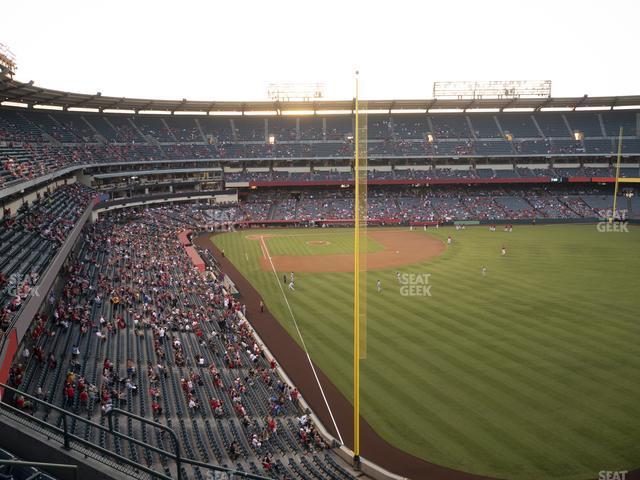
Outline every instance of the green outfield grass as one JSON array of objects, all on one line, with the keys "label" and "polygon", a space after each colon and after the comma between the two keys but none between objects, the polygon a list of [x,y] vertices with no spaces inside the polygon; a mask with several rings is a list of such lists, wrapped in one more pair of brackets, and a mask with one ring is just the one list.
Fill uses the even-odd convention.
[{"label": "green outfield grass", "polygon": [[[402,297],[394,269],[369,273],[368,292],[368,357],[362,364],[362,414],[383,438],[412,454],[438,464],[480,474],[512,479],[592,479],[602,470],[629,470],[640,466],[640,232],[636,227],[628,233],[599,233],[593,225],[570,226],[517,226],[512,233],[491,232],[485,227],[472,227],[460,232],[450,228],[413,233],[454,239],[454,243],[442,256],[425,263],[399,269],[403,273],[430,274],[431,296]],[[313,359],[348,398],[352,398],[352,273],[296,273],[296,292],[286,292]],[[249,279],[290,334],[298,340],[273,272],[263,272],[257,260],[261,254],[259,242],[246,239],[247,231],[215,236],[213,240]],[[265,240],[272,254],[304,252],[307,230],[286,230],[290,236]],[[317,238],[350,251],[351,230],[317,231]],[[383,294],[375,293],[375,279],[382,280]],[[507,256],[500,256],[501,245],[507,246]],[[487,266],[486,278],[481,275],[481,266]]]}]

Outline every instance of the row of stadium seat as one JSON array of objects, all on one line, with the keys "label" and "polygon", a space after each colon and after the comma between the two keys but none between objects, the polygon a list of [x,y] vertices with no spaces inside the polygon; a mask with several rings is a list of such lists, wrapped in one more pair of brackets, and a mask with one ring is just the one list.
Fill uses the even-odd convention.
[{"label": "row of stadium seat", "polygon": [[[478,187],[458,187],[448,186],[439,189],[434,187],[370,187],[368,197],[368,216],[370,220],[394,222],[409,222],[465,220],[567,219],[596,218],[603,216],[602,210],[611,207],[611,193],[596,187],[541,187],[503,186],[498,188]],[[291,193],[284,190],[251,192],[238,206],[227,207],[225,215],[219,214],[217,219],[208,218],[206,224],[223,223],[277,221],[313,221],[350,219],[353,211],[353,192],[342,190],[319,190]],[[620,204],[625,210],[631,205],[630,217],[640,218],[640,199],[637,194],[627,199],[621,199]]]},{"label": "row of stadium seat", "polygon": [[[525,168],[521,167],[513,169],[471,168],[465,169],[438,168],[434,169],[373,170],[369,171],[367,176],[368,180],[408,180],[415,179],[478,178],[506,178],[557,177],[571,177],[575,176],[598,177],[611,177],[615,175],[614,168],[588,168],[559,169]],[[353,172],[331,171],[297,172],[281,171],[273,171],[261,172],[246,171],[225,174],[225,181],[230,182],[298,182],[330,180],[335,181],[348,181],[353,179]],[[638,167],[627,167],[620,170],[620,177],[640,177],[640,171]]]},{"label": "row of stadium seat", "polygon": [[81,184],[62,185],[50,193],[46,193],[31,204],[26,203],[13,215],[6,210],[0,220],[0,323],[4,329],[20,309],[34,286],[88,205],[92,195],[91,190]]},{"label": "row of stadium seat", "polygon": [[[242,307],[225,290],[216,275],[219,270],[212,257],[202,252],[210,267],[206,278],[192,269],[175,232],[186,226],[196,227],[207,219],[203,212],[186,206],[150,209],[140,214],[112,214],[87,227],[84,239],[53,315],[41,315],[35,322],[28,336],[31,355],[17,357],[10,379],[18,388],[105,425],[104,411],[114,407],[161,422],[176,431],[186,457],[277,478],[320,479],[353,479],[316,434],[290,387],[279,377],[273,360],[266,357],[255,343],[251,329],[240,314]],[[168,460],[150,450],[124,440],[115,439],[84,424],[73,422],[70,427],[73,433],[122,455],[170,474]],[[114,419],[114,429],[153,445],[170,449],[167,438],[154,428],[123,417]],[[62,420],[57,413],[38,410],[29,413],[58,426]],[[209,478],[202,468],[185,466],[185,478]],[[209,405],[212,398],[221,402],[219,415]]]},{"label": "row of stadium seat", "polygon": [[[56,141],[64,143],[77,143],[103,141],[114,143],[147,142],[148,136],[160,142],[207,142],[210,137],[224,142],[253,141],[264,142],[272,135],[279,141],[314,140],[340,140],[354,133],[351,116],[297,117],[233,117],[229,118],[202,116],[197,117],[161,116],[106,115],[86,113],[26,111],[3,108],[0,112],[0,140],[28,142]],[[428,132],[438,139],[503,138],[507,133],[516,138],[573,138],[574,131],[584,132],[585,137],[616,137],[621,126],[628,136],[638,136],[637,113],[632,111],[606,111],[602,112],[547,112],[525,113],[415,115],[370,115],[368,121],[368,135],[370,139],[424,139]]]},{"label": "row of stadium seat", "polygon": [[[0,145],[0,187],[23,179],[33,179],[67,166],[83,164],[94,164],[120,162],[137,163],[182,160],[238,158],[287,158],[323,156],[348,157],[353,154],[353,145],[345,143],[274,145],[276,146],[231,144],[214,146],[208,145],[98,145],[62,146],[51,144],[12,144]],[[372,154],[400,156],[423,156],[440,155],[449,157],[481,155],[514,155],[514,149],[522,155],[592,153],[612,155],[615,149],[614,140],[585,140],[583,148],[573,141],[507,142],[502,141],[457,143],[451,142],[430,143],[388,142],[377,144],[369,143]],[[623,153],[640,153],[640,140],[628,139],[623,144]],[[144,168],[159,168],[158,164]]]}]

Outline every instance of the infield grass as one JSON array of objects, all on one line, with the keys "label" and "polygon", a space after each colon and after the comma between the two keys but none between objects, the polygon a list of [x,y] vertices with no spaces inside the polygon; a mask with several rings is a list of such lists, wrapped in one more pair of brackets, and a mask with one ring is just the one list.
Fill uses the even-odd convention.
[{"label": "infield grass", "polygon": [[[305,229],[303,230],[287,230],[280,233],[272,232],[264,232],[267,236],[265,240],[267,243],[269,251],[272,256],[279,255],[292,255],[297,256],[322,255],[348,253],[353,252],[353,231],[344,231],[332,229],[327,231],[311,230]],[[374,239],[367,236],[364,245],[365,250],[372,253],[383,250],[384,247]],[[269,238],[268,235],[276,235]]]},{"label": "infield grass", "polygon": [[[431,229],[414,235],[454,236],[454,243],[442,256],[418,265],[368,273],[368,357],[362,363],[361,397],[363,417],[390,443],[428,461],[460,470],[502,478],[580,480],[598,477],[600,470],[629,470],[640,467],[640,230],[631,226],[628,233],[599,233],[594,225],[516,226],[513,232],[491,232],[485,227]],[[296,292],[286,292],[312,358],[348,398],[352,399],[352,273],[296,273]],[[260,242],[246,239],[248,231],[213,236],[213,241],[261,293],[267,305],[294,339],[298,339],[273,273],[260,268]],[[286,237],[265,239],[271,254],[306,255],[309,230],[271,231],[264,234],[286,232]],[[431,296],[402,297],[395,273],[397,269],[404,273],[430,274]],[[317,240],[331,241],[331,254],[351,251],[352,229],[317,231]],[[381,278],[383,293],[375,292],[375,280]],[[499,254],[504,244],[508,255]]]}]

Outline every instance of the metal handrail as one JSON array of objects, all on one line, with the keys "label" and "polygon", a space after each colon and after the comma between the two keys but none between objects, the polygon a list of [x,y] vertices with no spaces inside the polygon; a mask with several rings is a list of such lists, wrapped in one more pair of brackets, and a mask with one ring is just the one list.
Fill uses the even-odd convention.
[{"label": "metal handrail", "polygon": [[[63,428],[56,427],[43,420],[37,418],[27,414],[23,411],[4,402],[0,402],[1,408],[12,411],[17,414],[28,418],[36,423],[44,426],[54,432],[63,435],[63,449],[72,450],[71,444],[71,440],[95,450],[106,456],[109,456],[115,459],[163,480],[171,480],[171,477],[167,476],[109,450],[68,432],[66,416],[63,416]],[[96,423],[83,419],[87,424],[102,430],[109,431],[106,428]],[[172,457],[171,452],[166,452],[167,456]],[[114,432],[114,435],[120,437],[119,432]],[[52,405],[45,402],[41,402],[48,406]]]},{"label": "metal handrail", "polygon": [[[39,424],[54,432],[63,436],[62,442],[65,449],[69,450],[73,449],[71,442],[72,441],[95,450],[118,461],[122,462],[162,480],[174,480],[168,476],[82,438],[68,431],[68,417],[97,429],[111,434],[118,438],[134,443],[175,461],[178,480],[182,477],[182,465],[187,464],[198,467],[221,472],[238,477],[256,480],[271,480],[267,477],[253,474],[182,457],[178,437],[174,430],[167,426],[132,413],[119,409],[113,409],[106,413],[109,423],[109,427],[104,426],[45,401],[0,382],[0,388],[4,391],[0,398],[0,411],[7,410],[29,419],[29,421]],[[115,413],[130,417],[152,426],[168,432],[171,436],[174,444],[175,452],[171,452],[148,444],[129,436],[114,429],[112,418]],[[7,391],[20,395],[61,414],[62,418],[62,428],[58,427],[25,412],[5,402],[4,397]]]},{"label": "metal handrail", "polygon": [[[147,424],[168,432],[170,435],[173,441],[175,453],[173,457],[176,462],[177,475],[177,479],[181,480],[182,476],[181,467],[181,451],[178,437],[174,430],[167,426],[132,413],[121,409],[113,408],[106,413],[109,425],[109,431],[113,434],[116,432],[113,427],[113,415],[117,413],[133,418]],[[146,446],[145,443],[123,434],[121,434],[124,439]],[[167,452],[160,450],[158,451],[166,454]]]},{"label": "metal handrail", "polygon": [[[9,465],[31,467],[39,467],[43,469],[51,468],[56,469],[54,468],[73,470],[75,480],[77,480],[78,476],[78,465],[61,464],[55,463],[37,462],[20,460],[12,459],[0,459],[0,465]],[[33,478],[37,479],[44,472],[39,472],[31,476],[26,480]]]}]

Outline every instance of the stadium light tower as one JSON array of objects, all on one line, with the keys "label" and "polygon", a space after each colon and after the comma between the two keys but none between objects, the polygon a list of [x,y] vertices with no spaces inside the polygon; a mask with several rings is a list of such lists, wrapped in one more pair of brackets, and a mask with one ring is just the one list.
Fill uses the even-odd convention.
[{"label": "stadium light tower", "polygon": [[475,99],[530,98],[551,98],[551,80],[510,80],[508,81],[439,81],[433,83],[433,97],[436,99]]},{"label": "stadium light tower", "polygon": [[310,101],[324,98],[325,88],[325,84],[320,82],[304,82],[300,83],[292,82],[286,82],[282,83],[270,83],[268,86],[267,94],[270,99],[274,101]]},{"label": "stadium light tower", "polygon": [[0,76],[6,76],[13,77],[17,68],[16,57],[6,45],[0,42]]}]

